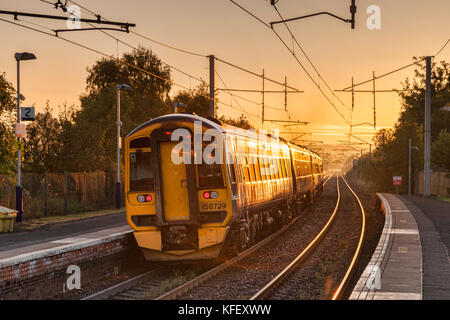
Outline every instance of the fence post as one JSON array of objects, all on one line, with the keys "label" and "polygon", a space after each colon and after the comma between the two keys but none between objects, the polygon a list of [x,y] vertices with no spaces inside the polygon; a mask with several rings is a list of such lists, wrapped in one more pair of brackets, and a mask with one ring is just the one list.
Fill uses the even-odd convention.
[{"label": "fence post", "polygon": [[68,213],[68,204],[69,186],[69,180],[68,173],[66,170],[64,173],[64,214],[67,215]]},{"label": "fence post", "polygon": [[47,173],[45,170],[44,175],[44,216],[48,216],[48,180]]}]

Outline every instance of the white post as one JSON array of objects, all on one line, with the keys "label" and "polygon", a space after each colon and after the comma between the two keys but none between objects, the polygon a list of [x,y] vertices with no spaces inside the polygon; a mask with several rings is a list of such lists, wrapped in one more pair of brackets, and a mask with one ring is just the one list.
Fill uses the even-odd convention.
[{"label": "white post", "polygon": [[411,165],[412,161],[411,157],[412,153],[412,142],[411,138],[409,138],[408,145],[408,196],[411,196],[411,172],[412,170]]},{"label": "white post", "polygon": [[120,85],[116,85],[117,91],[117,172],[116,193],[116,208],[120,210],[121,204],[121,191],[120,170],[120,89]]},{"label": "white post", "polygon": [[425,104],[425,116],[424,139],[424,197],[430,196],[430,159],[431,121],[431,57],[427,55],[426,60],[426,81]]}]

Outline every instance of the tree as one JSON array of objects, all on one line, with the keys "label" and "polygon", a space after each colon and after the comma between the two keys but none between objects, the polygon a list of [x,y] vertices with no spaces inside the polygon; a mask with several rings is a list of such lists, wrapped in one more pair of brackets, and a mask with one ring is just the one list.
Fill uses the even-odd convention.
[{"label": "tree", "polygon": [[15,92],[15,90],[12,85],[6,78],[6,77],[5,73],[1,73],[3,74],[0,74],[0,114],[1,116],[3,112],[12,111],[13,111],[16,106],[16,103],[14,98]]},{"label": "tree", "polygon": [[239,128],[248,130],[249,129],[254,129],[254,128],[249,122],[247,118],[244,114],[241,114],[239,118],[237,119],[230,118],[226,118],[225,116],[220,117],[220,121]]},{"label": "tree", "polygon": [[195,88],[191,91],[181,91],[173,98],[173,102],[180,102],[186,104],[186,112],[191,112],[204,117],[209,116],[210,112],[210,108],[209,89],[208,85],[204,82],[202,82]]},{"label": "tree", "polygon": [[[63,147],[61,154],[66,170],[77,171],[91,171],[98,170],[115,171],[116,143],[116,115],[117,93],[115,85],[119,83],[130,85],[131,91],[120,91],[121,103],[121,131],[122,137],[147,120],[170,112],[171,108],[168,96],[171,88],[170,75],[170,69],[162,64],[161,60],[148,49],[141,47],[123,55],[119,60],[108,58],[101,59],[88,69],[87,86],[87,93],[80,97],[81,107],[73,116],[67,115],[65,122],[60,125],[64,128],[62,134]],[[138,66],[137,69],[130,65]]]},{"label": "tree", "polygon": [[49,171],[54,172],[58,171],[61,159],[59,159],[63,145],[61,139],[62,131],[61,122],[52,115],[53,111],[49,106],[48,101],[44,112],[37,114],[34,121],[27,126],[27,137],[25,141],[24,169],[34,172],[40,172]]},{"label": "tree", "polygon": [[[387,191],[392,190],[392,175],[408,176],[408,142],[410,138],[413,145],[419,147],[419,152],[413,152],[413,171],[417,171],[423,168],[423,135],[425,92],[425,64],[421,61],[420,66],[415,72],[414,80],[406,79],[403,85],[405,90],[399,94],[402,101],[402,109],[398,120],[393,129],[381,129],[374,138],[375,148],[370,165],[363,168],[362,173],[365,180],[372,182],[376,191]],[[450,99],[450,65],[444,61],[432,64],[432,99],[431,112],[432,142],[437,141],[440,130],[450,130],[450,113],[439,111]],[[442,164],[438,151],[435,152],[436,163]],[[436,145],[436,150],[442,150],[445,144],[441,142]],[[403,184],[401,191],[406,191],[407,184]]]},{"label": "tree", "polygon": [[438,137],[438,139],[432,144],[431,149],[431,160],[433,164],[437,167],[445,170],[450,171],[450,133],[446,130],[442,130]]},{"label": "tree", "polygon": [[129,110],[131,115],[134,116],[130,118],[137,123],[143,119],[156,117],[170,112],[170,106],[164,102],[169,99],[168,95],[171,89],[171,75],[170,68],[162,64],[161,60],[148,49],[141,46],[129,53],[125,53],[119,60],[110,58],[104,58],[96,62],[92,67],[88,68],[87,87],[88,94],[81,99],[83,109],[83,99],[88,99],[94,97],[115,84],[127,84],[131,86],[131,91],[127,93],[133,102],[132,106],[133,110]]},{"label": "tree", "polygon": [[14,152],[14,143],[15,145],[14,129],[13,125],[14,121],[15,98],[14,99],[15,91],[11,83],[6,78],[6,76],[3,72],[0,76],[0,173],[7,173],[15,169],[14,162],[15,157]]}]

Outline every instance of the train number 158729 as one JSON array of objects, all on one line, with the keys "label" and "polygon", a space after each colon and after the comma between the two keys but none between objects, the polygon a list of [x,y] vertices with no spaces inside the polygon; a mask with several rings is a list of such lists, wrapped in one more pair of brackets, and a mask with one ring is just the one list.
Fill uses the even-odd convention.
[{"label": "train number 158729", "polygon": [[226,209],[226,203],[224,202],[216,202],[212,203],[202,203],[200,204],[202,212],[203,211],[217,210]]}]

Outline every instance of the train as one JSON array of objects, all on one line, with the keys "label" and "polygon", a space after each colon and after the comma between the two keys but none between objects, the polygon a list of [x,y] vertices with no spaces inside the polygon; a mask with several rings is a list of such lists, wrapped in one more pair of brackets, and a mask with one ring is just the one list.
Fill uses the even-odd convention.
[{"label": "train", "polygon": [[125,196],[127,221],[133,230],[137,244],[142,250],[147,261],[189,261],[219,258],[232,251],[244,250],[275,231],[298,215],[319,197],[323,189],[323,166],[321,157],[307,148],[289,142],[270,133],[240,129],[224,123],[213,117],[203,117],[189,113],[174,113],[151,119],[130,132],[125,139]]}]

